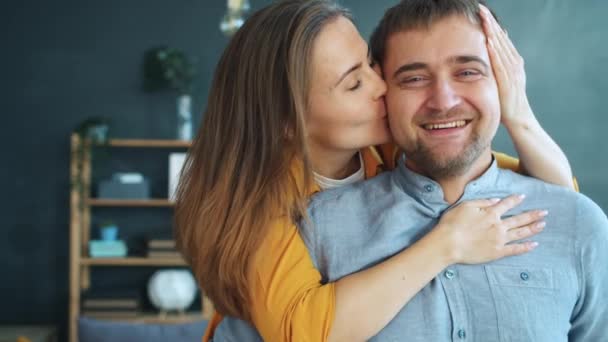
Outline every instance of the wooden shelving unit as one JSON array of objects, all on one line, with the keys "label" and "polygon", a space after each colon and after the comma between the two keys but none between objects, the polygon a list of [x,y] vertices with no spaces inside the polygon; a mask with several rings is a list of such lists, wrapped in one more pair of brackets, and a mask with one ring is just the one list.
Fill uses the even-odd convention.
[{"label": "wooden shelving unit", "polygon": [[87,199],[86,203],[90,206],[97,207],[173,207],[174,203],[166,199],[160,199],[138,200],[130,200],[108,199]]},{"label": "wooden shelving unit", "polygon": [[113,147],[122,147],[145,148],[188,148],[192,145],[189,141],[173,140],[159,140],[137,139],[110,139],[108,142],[108,146]]},{"label": "wooden shelving unit", "polygon": [[124,267],[133,266],[187,266],[186,262],[182,259],[174,258],[148,258],[144,257],[138,258],[139,257],[116,258],[87,258],[81,258],[80,264],[87,266],[126,266]]},{"label": "wooden shelving unit", "polygon": [[[90,287],[90,272],[92,267],[165,267],[170,266],[181,267],[188,266],[182,258],[155,258],[137,257],[115,258],[92,258],[88,256],[88,245],[91,235],[91,220],[92,210],[99,207],[136,208],[173,208],[174,202],[165,199],[132,200],[96,199],[90,197],[92,167],[91,162],[90,149],[91,145],[86,141],[81,141],[78,135],[71,135],[71,159],[70,172],[72,181],[77,180],[79,187],[71,186],[70,199],[70,277],[69,314],[69,342],[78,342],[77,322],[80,312],[81,292]],[[206,296],[201,295],[202,312],[190,313],[178,315],[139,314],[133,318],[117,317],[111,317],[106,319],[130,322],[168,324],[191,322],[202,319],[210,319],[213,312],[213,305]],[[104,146],[108,148],[140,148],[144,149],[167,148],[180,148],[186,149],[190,147],[190,141],[168,140],[122,139],[112,139]]]},{"label": "wooden shelving unit", "polygon": [[95,317],[93,318],[109,321],[115,321],[135,323],[160,324],[174,324],[187,323],[194,322],[200,320],[203,313],[201,312],[188,312],[184,314],[173,314],[164,316],[157,314],[139,314],[134,317],[127,317],[129,318],[121,317],[109,317],[99,318]]}]

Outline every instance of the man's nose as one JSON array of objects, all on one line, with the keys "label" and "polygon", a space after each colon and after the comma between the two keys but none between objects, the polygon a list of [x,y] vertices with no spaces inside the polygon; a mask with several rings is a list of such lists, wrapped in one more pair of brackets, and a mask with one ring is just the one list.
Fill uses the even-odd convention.
[{"label": "man's nose", "polygon": [[427,104],[429,108],[441,112],[445,112],[458,105],[461,103],[461,99],[455,90],[452,84],[447,80],[436,80],[431,90],[430,97]]}]

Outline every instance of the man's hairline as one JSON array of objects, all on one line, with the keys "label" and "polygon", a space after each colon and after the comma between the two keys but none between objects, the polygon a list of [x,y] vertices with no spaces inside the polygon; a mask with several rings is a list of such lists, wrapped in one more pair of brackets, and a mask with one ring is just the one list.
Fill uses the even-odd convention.
[{"label": "man's hairline", "polygon": [[471,18],[467,15],[463,13],[455,13],[440,17],[436,19],[428,25],[418,25],[418,26],[406,29],[404,28],[397,30],[386,35],[383,43],[383,47],[384,51],[382,51],[383,60],[378,62],[382,70],[383,75],[385,75],[385,70],[384,65],[386,61],[387,51],[389,41],[394,35],[404,33],[415,31],[429,31],[435,25],[440,22],[449,18],[458,16],[463,17],[468,20],[473,24],[480,27],[479,28],[483,31],[481,20],[479,17],[479,12],[477,12],[477,17],[479,18],[476,22]]}]

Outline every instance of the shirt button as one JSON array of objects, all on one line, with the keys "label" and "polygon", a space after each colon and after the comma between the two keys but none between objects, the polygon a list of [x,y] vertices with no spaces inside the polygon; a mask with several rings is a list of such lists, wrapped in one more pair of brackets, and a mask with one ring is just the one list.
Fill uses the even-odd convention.
[{"label": "shirt button", "polygon": [[522,272],[520,273],[520,277],[523,281],[527,281],[529,278],[529,274],[526,272]]},{"label": "shirt button", "polygon": [[453,270],[449,269],[444,272],[444,276],[448,279],[450,279],[454,278],[455,274],[455,272]]},{"label": "shirt button", "polygon": [[466,337],[466,331],[464,329],[460,329],[458,332],[458,337],[461,339],[465,339]]},{"label": "shirt button", "polygon": [[432,192],[434,190],[434,186],[430,184],[428,184],[424,186],[425,191],[428,192]]}]

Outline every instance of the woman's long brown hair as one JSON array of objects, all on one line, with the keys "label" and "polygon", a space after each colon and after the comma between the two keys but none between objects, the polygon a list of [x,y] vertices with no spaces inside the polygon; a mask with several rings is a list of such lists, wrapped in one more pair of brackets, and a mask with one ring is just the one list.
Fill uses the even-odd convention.
[{"label": "woman's long brown hair", "polygon": [[304,114],[307,104],[311,70],[310,61],[314,41],[324,26],[339,16],[349,17],[348,12],[330,1],[316,0],[288,0],[274,3],[253,14],[231,40],[220,60],[215,72],[202,124],[190,150],[181,176],[176,198],[175,235],[178,247],[189,263],[201,288],[212,301],[219,313],[250,320],[250,296],[248,279],[254,254],[271,227],[272,221],[282,218],[294,219],[305,216],[307,192],[311,177],[305,139]]}]

